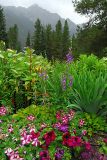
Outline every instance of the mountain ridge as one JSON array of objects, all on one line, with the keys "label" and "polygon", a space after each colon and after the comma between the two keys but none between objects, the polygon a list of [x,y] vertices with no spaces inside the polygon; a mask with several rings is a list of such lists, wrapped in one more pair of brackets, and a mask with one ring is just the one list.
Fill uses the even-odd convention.
[{"label": "mountain ridge", "polygon": [[[52,13],[49,11],[40,7],[36,4],[33,5],[27,8],[20,6],[21,7],[9,6],[1,6],[5,9],[4,10],[6,21],[7,30],[15,24],[17,24],[19,29],[19,40],[21,41],[22,45],[23,46],[24,46],[28,31],[29,32],[30,32],[32,36],[34,31],[34,27],[35,21],[39,18],[41,21],[42,25],[46,26],[47,24],[51,24],[53,29],[55,29],[55,26],[58,20],[61,20],[62,26],[64,26],[65,19],[60,17],[57,13]],[[76,33],[76,28],[77,28],[76,24],[69,19],[67,19],[70,31],[71,36],[72,35]]]}]

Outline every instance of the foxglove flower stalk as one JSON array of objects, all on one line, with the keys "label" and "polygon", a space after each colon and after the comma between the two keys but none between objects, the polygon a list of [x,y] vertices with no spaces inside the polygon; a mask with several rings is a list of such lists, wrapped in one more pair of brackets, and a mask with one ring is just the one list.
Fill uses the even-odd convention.
[{"label": "foxglove flower stalk", "polygon": [[73,60],[73,57],[71,53],[69,52],[66,56],[66,60],[67,58],[66,62],[70,64]]},{"label": "foxglove flower stalk", "polygon": [[66,79],[67,81],[66,76],[63,76],[62,81],[61,79],[62,89],[65,90],[66,90]]},{"label": "foxglove flower stalk", "polygon": [[69,76],[69,86],[72,87],[73,81],[73,80],[72,76]]}]

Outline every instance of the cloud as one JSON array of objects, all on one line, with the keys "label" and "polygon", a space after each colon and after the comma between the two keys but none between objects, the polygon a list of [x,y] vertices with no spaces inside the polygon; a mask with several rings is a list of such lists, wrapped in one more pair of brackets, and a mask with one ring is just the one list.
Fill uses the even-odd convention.
[{"label": "cloud", "polygon": [[38,4],[41,7],[49,11],[54,13],[58,13],[61,17],[65,18],[69,18],[70,19],[74,22],[78,24],[83,23],[87,21],[87,18],[83,16],[81,16],[75,12],[72,2],[72,0],[0,0],[0,4],[8,6],[12,5],[17,6],[21,6],[28,7],[34,4]]}]

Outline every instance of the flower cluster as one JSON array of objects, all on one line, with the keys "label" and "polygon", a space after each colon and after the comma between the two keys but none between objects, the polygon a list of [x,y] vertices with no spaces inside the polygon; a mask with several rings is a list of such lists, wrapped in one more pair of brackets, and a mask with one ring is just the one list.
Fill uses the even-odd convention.
[{"label": "flower cluster", "polygon": [[18,152],[16,150],[16,152],[10,148],[9,147],[6,151],[5,149],[5,153],[9,159],[10,160],[24,160],[24,159],[20,157]]},{"label": "flower cluster", "polygon": [[[20,144],[14,149],[8,148],[5,152],[9,160],[15,160],[13,159],[22,160],[26,159],[27,154],[28,154],[25,148],[30,148],[30,153],[32,157],[32,160],[36,159],[37,157],[41,160],[51,160],[51,158],[58,160],[67,159],[65,158],[66,154],[66,150],[68,153],[70,150],[70,155],[73,156],[73,151],[75,156],[77,154],[78,158],[76,159],[83,159],[81,160],[91,159],[93,156],[101,158],[97,160],[105,160],[105,155],[98,154],[94,154],[98,152],[93,149],[96,147],[93,147],[88,139],[88,130],[86,130],[86,120],[84,117],[80,118],[80,114],[78,118],[77,115],[74,110],[67,110],[66,112],[62,110],[58,110],[56,114],[56,121],[51,125],[44,123],[39,123],[38,127],[35,126],[35,120],[34,122],[32,121],[36,118],[32,115],[28,116],[27,119],[28,119],[27,123],[24,127],[20,132],[20,142],[18,137],[14,137],[15,129],[13,129],[14,125],[15,124],[9,124],[8,127],[8,132],[13,134],[12,135],[12,139],[15,143],[16,142]],[[102,140],[105,145],[107,144],[107,138],[102,139]],[[55,146],[55,151],[50,154],[51,148]],[[80,149],[79,153],[75,152],[79,146],[79,150]],[[18,151],[20,145],[22,149],[22,154],[19,149]],[[75,118],[76,120],[76,127],[74,124]],[[11,134],[7,135],[11,137]],[[35,154],[35,150],[37,154],[36,156]]]},{"label": "flower cluster", "polygon": [[34,130],[32,130],[32,127],[31,129],[29,135],[25,129],[24,129],[21,134],[21,143],[23,146],[31,143],[33,146],[37,146],[41,144],[40,143],[38,139],[38,138],[40,135],[40,134],[38,131],[36,134]]}]

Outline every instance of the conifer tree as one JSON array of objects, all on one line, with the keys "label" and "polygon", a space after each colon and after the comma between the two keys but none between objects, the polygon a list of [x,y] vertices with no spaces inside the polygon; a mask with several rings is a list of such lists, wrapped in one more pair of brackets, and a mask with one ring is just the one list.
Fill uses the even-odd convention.
[{"label": "conifer tree", "polygon": [[26,46],[29,47],[31,46],[31,37],[29,31],[27,37],[26,42]]},{"label": "conifer tree", "polygon": [[21,46],[18,40],[18,28],[16,24],[14,26],[9,28],[8,35],[8,42],[9,48],[14,49],[20,51]]},{"label": "conifer tree", "polygon": [[68,23],[66,19],[65,22],[63,32],[62,40],[63,52],[63,58],[62,56],[63,60],[65,56],[68,52],[71,44],[71,40],[70,37]]},{"label": "conifer tree", "polygon": [[62,57],[62,25],[60,20],[59,20],[56,25],[55,38],[55,53],[56,51],[55,56],[56,58],[61,59]]},{"label": "conifer tree", "polygon": [[3,9],[0,5],[0,40],[4,41],[6,44],[7,47],[7,39],[6,26],[5,17],[3,11]]},{"label": "conifer tree", "polygon": [[40,54],[41,50],[41,35],[42,27],[41,23],[39,19],[38,18],[36,22],[35,23],[35,27],[34,25],[35,28],[33,40],[33,47],[36,53],[36,54]]},{"label": "conifer tree", "polygon": [[46,51],[47,57],[50,61],[52,58],[52,42],[53,44],[52,39],[52,28],[50,24],[46,26]]},{"label": "conifer tree", "polygon": [[42,26],[41,29],[41,46],[40,44],[41,48],[41,52],[44,57],[46,56],[46,31],[44,26]]}]

